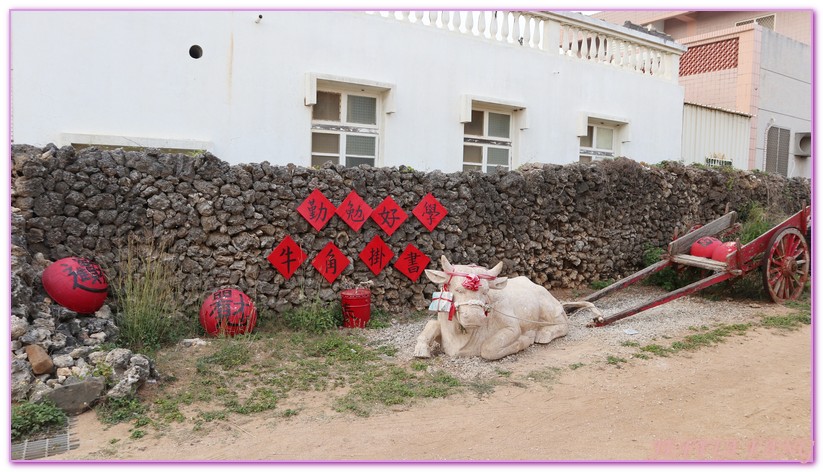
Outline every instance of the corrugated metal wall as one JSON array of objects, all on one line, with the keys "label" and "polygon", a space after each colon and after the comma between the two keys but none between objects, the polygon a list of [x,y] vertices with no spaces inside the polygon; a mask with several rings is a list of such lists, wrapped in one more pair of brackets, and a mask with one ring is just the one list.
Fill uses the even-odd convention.
[{"label": "corrugated metal wall", "polygon": [[682,158],[685,164],[699,163],[706,164],[706,158],[715,155],[721,155],[730,160],[735,168],[748,169],[749,142],[750,132],[750,117],[747,115],[689,103],[685,103],[683,115]]}]

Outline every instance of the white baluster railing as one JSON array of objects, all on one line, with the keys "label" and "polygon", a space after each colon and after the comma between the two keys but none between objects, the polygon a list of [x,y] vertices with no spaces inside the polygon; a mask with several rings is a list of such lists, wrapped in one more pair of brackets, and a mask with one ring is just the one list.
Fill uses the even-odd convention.
[{"label": "white baluster railing", "polygon": [[647,34],[577,14],[558,12],[506,11],[416,11],[384,12],[366,12],[387,19],[479,37],[494,42],[500,42],[542,51],[551,55],[564,56],[572,60],[580,60],[630,70],[659,79],[677,83],[678,78],[679,58],[686,50],[685,46]]}]

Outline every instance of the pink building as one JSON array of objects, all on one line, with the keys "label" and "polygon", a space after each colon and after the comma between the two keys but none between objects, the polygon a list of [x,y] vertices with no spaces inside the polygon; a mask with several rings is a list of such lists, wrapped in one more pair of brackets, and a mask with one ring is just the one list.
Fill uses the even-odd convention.
[{"label": "pink building", "polygon": [[[750,116],[747,156],[742,159],[728,159],[740,167],[774,172],[791,177],[811,177],[812,57],[811,50],[812,28],[812,12],[808,10],[785,11],[605,11],[592,16],[621,26],[627,21],[654,31],[664,33],[690,49],[680,59],[679,80],[684,89],[686,102],[713,109],[727,110],[739,118],[741,114]],[[688,147],[688,120],[684,120],[684,162],[703,162],[705,158],[697,151],[701,146]]]}]

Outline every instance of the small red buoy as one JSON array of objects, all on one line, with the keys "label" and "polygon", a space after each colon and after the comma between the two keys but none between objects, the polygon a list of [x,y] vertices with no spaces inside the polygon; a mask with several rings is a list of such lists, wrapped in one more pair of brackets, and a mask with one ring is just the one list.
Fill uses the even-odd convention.
[{"label": "small red buoy", "polygon": [[699,239],[690,247],[690,254],[694,256],[707,258],[711,258],[714,250],[718,246],[723,243],[717,238],[707,236]]},{"label": "small red buoy", "polygon": [[254,329],[257,317],[256,309],[252,301],[246,294],[239,290],[231,288],[222,288],[213,292],[206,297],[199,312],[199,321],[207,333],[213,336],[223,333],[227,336],[249,333]]},{"label": "small red buoy", "polygon": [[735,242],[727,242],[715,247],[712,254],[711,258],[716,261],[725,262],[728,255],[737,250],[737,246]]},{"label": "small red buoy", "polygon": [[108,294],[108,283],[105,275],[100,266],[88,259],[80,257],[67,257],[52,263],[45,269],[41,277],[43,286],[50,298],[62,306],[78,313],[83,314],[94,313],[102,307]]}]

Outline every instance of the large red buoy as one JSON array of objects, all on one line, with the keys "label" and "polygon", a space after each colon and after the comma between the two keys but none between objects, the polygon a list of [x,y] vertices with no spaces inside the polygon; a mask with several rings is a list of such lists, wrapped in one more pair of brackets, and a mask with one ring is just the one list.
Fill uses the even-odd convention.
[{"label": "large red buoy", "polygon": [[711,258],[714,250],[718,246],[722,244],[720,240],[713,237],[707,236],[699,239],[691,245],[690,253],[691,255],[700,257]]},{"label": "large red buoy", "polygon": [[233,336],[251,332],[255,327],[257,315],[256,309],[252,301],[246,294],[239,290],[231,288],[221,288],[208,295],[203,302],[199,314],[199,321],[207,333],[214,336],[221,333],[227,336]]},{"label": "large red buoy", "polygon": [[50,298],[62,306],[83,315],[93,313],[101,308],[108,294],[108,282],[100,266],[88,259],[80,257],[67,257],[52,263],[45,269],[42,275],[42,284]]},{"label": "large red buoy", "polygon": [[728,255],[737,250],[737,246],[735,242],[731,241],[729,242],[723,243],[715,247],[712,254],[711,258],[716,261],[725,262]]}]

